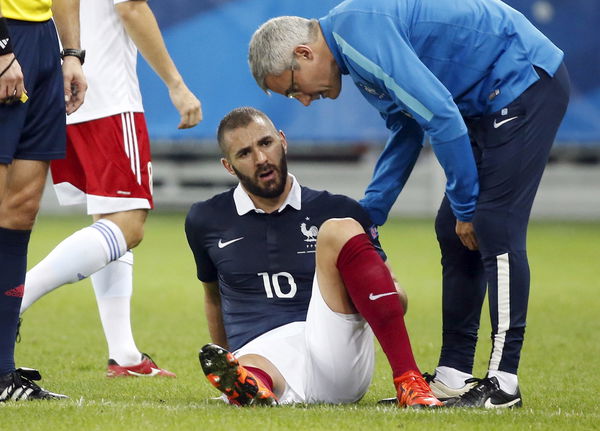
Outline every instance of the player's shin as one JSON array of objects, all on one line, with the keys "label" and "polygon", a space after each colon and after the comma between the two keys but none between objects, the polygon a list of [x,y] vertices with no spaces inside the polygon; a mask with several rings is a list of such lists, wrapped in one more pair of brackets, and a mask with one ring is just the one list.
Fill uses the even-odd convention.
[{"label": "player's shin", "polygon": [[338,257],[337,266],[348,293],[356,308],[369,324],[382,347],[391,365],[394,378],[409,370],[418,371],[412,352],[403,316],[404,312],[391,275],[385,264],[372,245],[366,234],[361,234],[351,238],[341,250]]}]

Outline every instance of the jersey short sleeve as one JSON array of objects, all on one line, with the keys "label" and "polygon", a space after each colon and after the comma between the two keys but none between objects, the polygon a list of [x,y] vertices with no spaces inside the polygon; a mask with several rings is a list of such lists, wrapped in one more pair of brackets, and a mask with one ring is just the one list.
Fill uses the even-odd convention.
[{"label": "jersey short sleeve", "polygon": [[210,258],[207,252],[206,244],[204,243],[205,233],[210,228],[210,224],[203,216],[206,203],[200,202],[193,205],[188,214],[185,221],[185,229],[187,240],[194,257],[196,265],[198,279],[204,282],[213,282],[217,280],[217,270]]}]

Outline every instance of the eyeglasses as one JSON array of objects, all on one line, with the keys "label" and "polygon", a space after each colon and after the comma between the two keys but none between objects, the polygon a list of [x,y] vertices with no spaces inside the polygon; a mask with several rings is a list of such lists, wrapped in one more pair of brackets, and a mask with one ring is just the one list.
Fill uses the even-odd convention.
[{"label": "eyeglasses", "polygon": [[302,93],[296,88],[296,86],[294,78],[294,69],[295,65],[294,64],[290,67],[291,73],[291,83],[288,89],[284,91],[284,96],[291,99],[296,98]]}]

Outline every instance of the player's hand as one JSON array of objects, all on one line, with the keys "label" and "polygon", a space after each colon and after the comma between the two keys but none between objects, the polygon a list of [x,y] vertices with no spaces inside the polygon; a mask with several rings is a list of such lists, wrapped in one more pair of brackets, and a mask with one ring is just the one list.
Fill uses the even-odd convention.
[{"label": "player's hand", "polygon": [[177,129],[184,129],[196,126],[202,119],[201,103],[191,91],[187,87],[183,82],[181,82],[169,89],[169,94],[173,104],[180,114],[180,122]]},{"label": "player's hand", "polygon": [[473,225],[471,222],[464,222],[457,220],[456,225],[455,231],[462,243],[464,245],[470,250],[478,250],[478,245],[477,240]]},{"label": "player's hand", "polygon": [[14,53],[10,53],[5,55],[0,56],[0,72],[4,71],[0,77],[0,103],[5,103],[9,104],[19,101],[23,94],[26,94],[23,74],[19,63],[16,59]]},{"label": "player's hand", "polygon": [[76,111],[83,103],[87,89],[87,83],[79,59],[72,56],[66,56],[63,60],[62,68],[63,72],[66,113],[69,115]]}]

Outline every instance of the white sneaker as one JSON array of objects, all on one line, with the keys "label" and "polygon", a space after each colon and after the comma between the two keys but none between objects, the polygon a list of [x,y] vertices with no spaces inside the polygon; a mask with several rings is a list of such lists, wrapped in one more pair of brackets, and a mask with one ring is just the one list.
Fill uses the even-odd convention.
[{"label": "white sneaker", "polygon": [[476,385],[476,382],[465,382],[464,386],[456,389],[450,387],[441,382],[439,379],[436,379],[436,375],[431,375],[427,373],[424,373],[423,376],[426,381],[429,385],[434,395],[441,401],[446,401],[449,399],[458,397],[467,392]]}]

